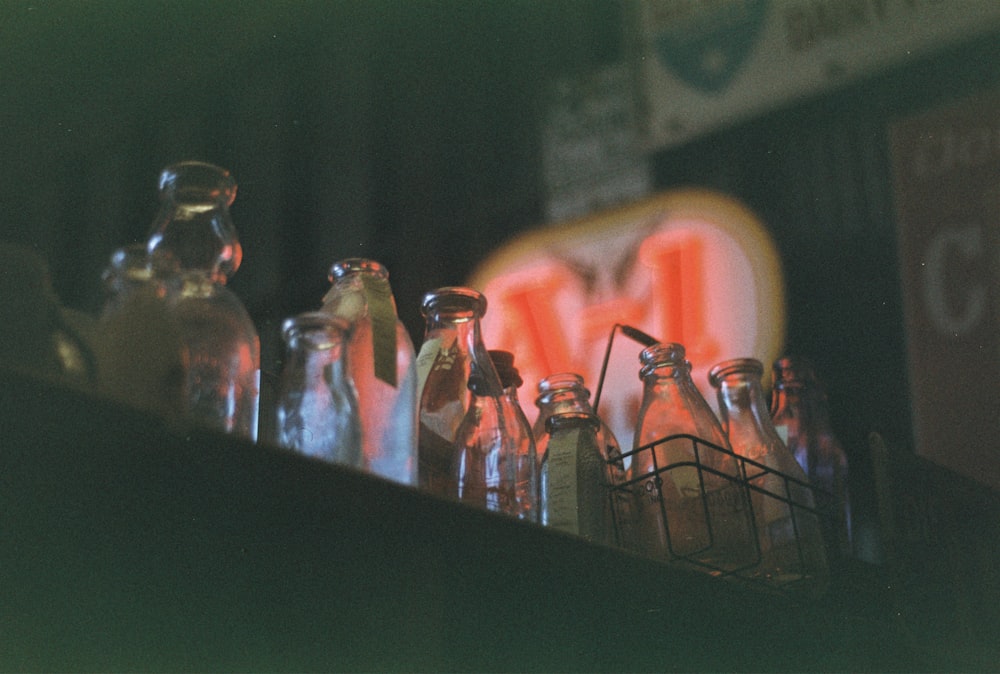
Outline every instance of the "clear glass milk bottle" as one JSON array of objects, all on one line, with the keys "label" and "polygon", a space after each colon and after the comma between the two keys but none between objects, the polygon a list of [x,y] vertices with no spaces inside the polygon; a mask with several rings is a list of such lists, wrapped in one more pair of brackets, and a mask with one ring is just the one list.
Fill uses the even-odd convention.
[{"label": "clear glass milk bottle", "polygon": [[212,428],[256,440],[259,397],[260,347],[258,333],[243,303],[225,284],[242,261],[242,250],[228,209],[235,199],[237,185],[227,170],[203,162],[184,162],[164,168],[159,181],[161,208],[154,222],[146,248],[151,255],[168,252],[179,266],[178,291],[173,297],[171,310],[178,323],[186,351],[185,375],[186,417]]},{"label": "clear glass milk bottle", "polygon": [[776,430],[805,473],[810,483],[816,488],[816,504],[822,516],[821,521],[830,562],[839,561],[852,557],[852,535],[848,459],[830,424],[826,393],[815,375],[812,365],[805,358],[786,356],[775,361],[772,368],[771,417]]},{"label": "clear glass milk bottle", "polygon": [[275,413],[276,443],[300,453],[328,461],[361,469],[363,464],[359,407],[350,375],[348,345],[350,325],[347,321],[322,312],[308,312],[285,320],[282,331],[286,354],[278,388]]},{"label": "clear glass milk bottle", "polygon": [[515,497],[518,505],[517,516],[521,519],[533,522],[538,522],[539,494],[539,462],[537,458],[535,441],[531,431],[531,427],[519,401],[518,391],[523,382],[519,372],[514,363],[514,356],[512,352],[500,350],[489,350],[489,355],[498,375],[502,389],[500,400],[506,431],[516,449],[517,459]]},{"label": "clear glass milk bottle", "polygon": [[418,435],[419,483],[422,488],[432,493],[449,496],[455,491],[452,463],[457,431],[470,406],[473,397],[468,383],[475,376],[478,396],[496,399],[502,395],[502,386],[482,339],[481,320],[486,311],[486,297],[474,289],[462,287],[445,287],[427,293],[422,303],[422,312],[425,318],[425,335],[417,360],[418,375],[419,425]]},{"label": "clear glass milk bottle", "polygon": [[754,358],[737,358],[712,366],[709,375],[710,384],[716,389],[723,427],[734,452],[763,466],[745,463],[745,472],[750,491],[761,554],[761,563],[745,575],[790,590],[794,585],[812,591],[823,591],[828,578],[825,550],[812,492],[804,473],[774,429],[761,386],[762,364]]},{"label": "clear glass milk bottle", "polygon": [[[640,354],[643,397],[638,416],[631,469],[637,492],[635,520],[640,551],[669,560],[681,559],[691,563],[696,569],[715,574],[730,573],[754,565],[758,560],[749,501],[736,458],[730,452],[729,443],[715,415],[691,379],[691,365],[685,358],[684,346],[676,343],[664,343],[647,347]],[[704,442],[710,443],[723,451],[706,446]]]},{"label": "clear glass milk bottle", "polygon": [[456,433],[452,470],[454,481],[454,496],[462,503],[532,521],[536,521],[537,477],[537,464],[534,454],[534,447],[526,420],[522,424],[514,407],[505,393],[498,395],[488,386],[484,386],[478,371],[470,374],[468,387],[472,394],[470,405]]},{"label": "clear glass milk bottle", "polygon": [[623,459],[620,445],[613,432],[594,411],[590,402],[590,394],[581,375],[569,372],[550,374],[538,383],[538,395],[535,402],[539,412],[533,427],[540,462],[544,462],[551,436],[547,421],[551,417],[558,414],[573,413],[593,416],[597,424],[595,435],[605,470],[601,483],[612,489],[605,500],[605,507],[613,509],[604,513],[612,521],[606,528],[615,532],[617,542],[624,547],[635,547],[633,526],[634,508],[628,490],[623,486],[629,478],[630,459]]},{"label": "clear glass milk bottle", "polygon": [[351,378],[357,392],[362,428],[362,441],[365,470],[402,484],[417,485],[417,418],[415,350],[408,332],[397,316],[395,300],[389,282],[388,270],[379,262],[362,258],[349,258],[332,264],[329,276],[332,285],[323,301],[322,311],[350,322],[349,363]]},{"label": "clear glass milk bottle", "polygon": [[599,439],[600,421],[594,414],[583,412],[561,412],[549,416],[546,421],[547,449],[542,462],[542,524],[582,537],[590,541],[607,545],[616,545],[615,526],[609,500],[608,468]]}]

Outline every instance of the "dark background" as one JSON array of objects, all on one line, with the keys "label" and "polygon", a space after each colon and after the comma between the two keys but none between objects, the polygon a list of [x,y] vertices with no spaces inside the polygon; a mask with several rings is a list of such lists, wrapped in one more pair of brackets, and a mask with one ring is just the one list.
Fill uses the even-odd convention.
[{"label": "dark background", "polygon": [[[388,266],[401,315],[419,345],[422,328],[419,299],[432,288],[460,283],[491,250],[518,232],[543,222],[542,188],[538,163],[538,102],[551,80],[622,60],[627,26],[621,3],[586,0],[272,2],[16,2],[0,0],[0,238],[32,245],[50,262],[55,289],[66,306],[95,312],[101,303],[100,273],[112,248],[145,238],[157,206],[156,181],[160,169],[176,160],[201,159],[229,168],[241,187],[232,211],[244,248],[244,264],[230,284],[245,302],[261,333],[265,368],[273,367],[279,348],[276,329],[284,317],[316,305],[327,288],[326,269],[337,259],[361,254]],[[787,350],[810,355],[828,386],[835,425],[855,464],[864,467],[868,432],[878,430],[903,447],[912,442],[887,140],[891,120],[994,87],[1000,74],[1000,40],[993,34],[959,44],[653,156],[657,190],[691,184],[725,190],[757,212],[770,229],[783,257],[788,303]],[[868,492],[862,467],[859,473],[862,508]]]}]

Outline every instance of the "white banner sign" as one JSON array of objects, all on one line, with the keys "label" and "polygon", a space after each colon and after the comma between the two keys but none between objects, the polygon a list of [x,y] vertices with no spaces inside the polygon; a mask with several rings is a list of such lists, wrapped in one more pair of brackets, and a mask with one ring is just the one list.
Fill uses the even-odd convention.
[{"label": "white banner sign", "polygon": [[641,95],[645,108],[647,149],[672,145],[776,108],[795,99],[822,92],[913,59],[932,50],[1000,28],[1000,0],[635,0],[638,62]]}]

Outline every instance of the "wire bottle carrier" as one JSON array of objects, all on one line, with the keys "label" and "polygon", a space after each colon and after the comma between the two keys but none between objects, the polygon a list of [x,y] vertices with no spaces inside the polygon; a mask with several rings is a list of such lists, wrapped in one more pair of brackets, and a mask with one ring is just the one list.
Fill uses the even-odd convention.
[{"label": "wire bottle carrier", "polygon": [[[616,541],[622,547],[647,556],[651,554],[637,529],[636,514],[639,508],[658,508],[662,527],[658,558],[666,562],[696,569],[714,576],[733,579],[787,594],[819,594],[825,589],[827,569],[806,551],[800,533],[806,518],[830,518],[836,510],[833,495],[757,461],[741,456],[726,448],[689,434],[678,434],[663,437],[612,458],[608,462],[630,466],[627,480],[608,486]],[[758,531],[753,514],[755,508],[783,508],[788,512],[798,564],[796,573],[766,575],[757,573],[764,558],[763,532]],[[747,545],[746,553],[722,563],[712,551],[732,545],[724,539],[726,532],[715,530],[709,513],[721,483],[729,499],[738,499],[738,508],[746,508]],[[671,510],[661,491],[667,481],[697,486],[694,494],[689,493],[685,516],[690,517],[692,508],[699,512],[704,524],[704,537],[691,548],[671,535],[681,514]],[[631,326],[616,324],[611,331],[594,400],[594,410],[598,408],[615,335],[619,331],[646,347],[659,341]],[[668,445],[686,447],[685,459],[662,461],[665,452],[657,451]],[[733,474],[712,467],[725,462],[733,463],[739,468]],[[708,482],[716,487],[711,490],[705,489]]]}]

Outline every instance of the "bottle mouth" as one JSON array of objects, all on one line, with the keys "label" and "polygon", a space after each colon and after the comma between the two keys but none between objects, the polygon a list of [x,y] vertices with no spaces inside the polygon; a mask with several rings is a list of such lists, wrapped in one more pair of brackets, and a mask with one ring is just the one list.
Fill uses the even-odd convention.
[{"label": "bottle mouth", "polygon": [[575,388],[584,386],[584,379],[582,375],[571,372],[564,372],[549,375],[544,378],[537,384],[538,392],[541,394],[559,390]]},{"label": "bottle mouth", "polygon": [[186,161],[168,166],[160,173],[159,188],[162,197],[186,204],[205,204],[214,205],[222,203],[229,207],[236,198],[237,184],[228,170],[208,163],[196,161]]},{"label": "bottle mouth", "polygon": [[347,258],[336,262],[330,267],[328,278],[331,283],[338,279],[360,273],[369,273],[381,278],[385,279],[389,276],[388,271],[382,264],[374,260],[363,258]]},{"label": "bottle mouth", "polygon": [[798,356],[784,356],[775,361],[772,368],[773,381],[776,386],[804,386],[815,380],[811,363],[805,358]]},{"label": "bottle mouth", "polygon": [[282,335],[287,344],[305,341],[310,347],[316,350],[322,350],[334,348],[341,345],[349,338],[351,330],[350,324],[347,320],[319,311],[302,313],[286,319],[282,325]]},{"label": "bottle mouth", "polygon": [[482,317],[486,313],[487,303],[486,297],[481,293],[471,288],[465,287],[445,287],[428,292],[423,298],[421,310],[425,317],[431,314],[445,314],[467,319]]},{"label": "bottle mouth", "polygon": [[709,383],[714,387],[719,387],[724,379],[730,376],[738,374],[743,375],[749,375],[759,379],[763,373],[763,367],[762,362],[754,358],[747,357],[727,360],[714,365],[710,370],[708,375]]},{"label": "bottle mouth", "polygon": [[640,354],[640,378],[644,378],[656,370],[662,368],[689,368],[690,364],[686,359],[685,347],[679,343],[658,343],[644,349]]}]

